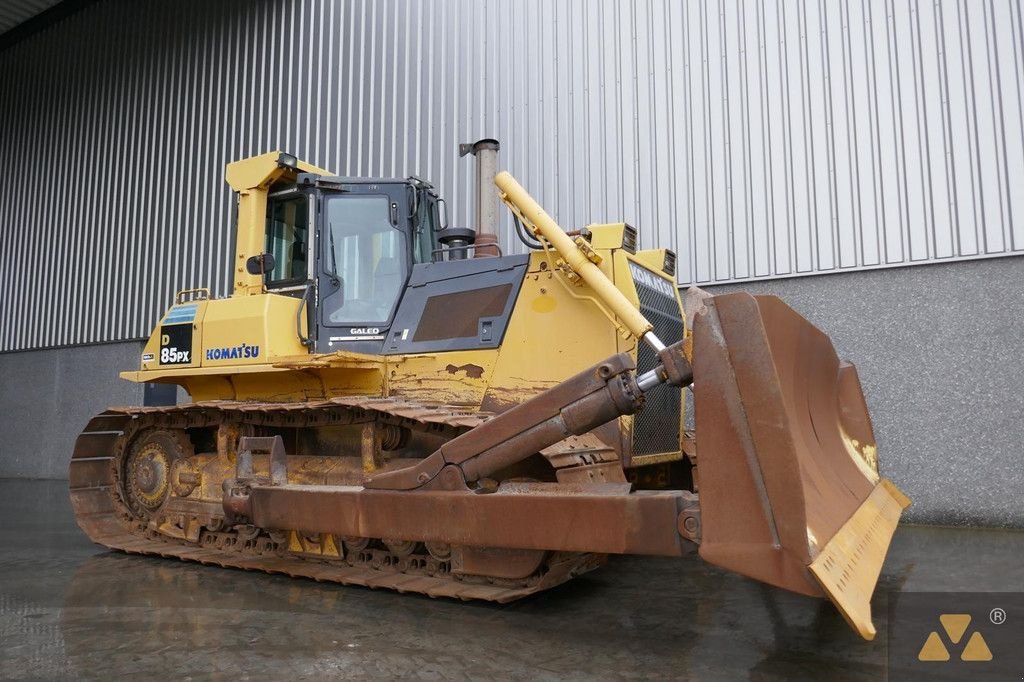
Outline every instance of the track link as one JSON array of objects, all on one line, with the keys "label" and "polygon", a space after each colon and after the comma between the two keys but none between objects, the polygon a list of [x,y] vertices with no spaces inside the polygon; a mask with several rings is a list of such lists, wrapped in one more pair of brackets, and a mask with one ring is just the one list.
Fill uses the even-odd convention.
[{"label": "track link", "polygon": [[538,570],[525,579],[517,580],[452,575],[450,564],[427,555],[401,556],[376,547],[346,552],[344,558],[321,558],[289,552],[287,539],[260,529],[203,528],[196,543],[173,538],[153,530],[127,503],[121,481],[122,463],[133,437],[146,428],[182,429],[212,427],[226,421],[258,426],[297,428],[360,422],[368,418],[452,438],[483,423],[490,415],[449,406],[433,406],[392,399],[355,396],[303,403],[277,403],[210,401],[174,407],[112,408],[92,419],[77,440],[69,473],[71,499],[79,527],[97,544],[128,553],[171,557],[204,564],[340,583],[459,599],[509,602],[556,585],[605,563],[605,555],[550,552]]}]

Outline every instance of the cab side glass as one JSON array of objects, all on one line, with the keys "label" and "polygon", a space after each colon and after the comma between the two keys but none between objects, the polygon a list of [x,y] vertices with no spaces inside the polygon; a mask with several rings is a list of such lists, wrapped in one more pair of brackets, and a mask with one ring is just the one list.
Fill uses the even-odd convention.
[{"label": "cab side glass", "polygon": [[288,282],[305,282],[309,275],[307,260],[309,229],[309,204],[306,196],[303,195],[273,202],[271,206],[265,251],[273,256],[272,261],[273,267],[265,272],[268,286]]},{"label": "cab side glass", "polygon": [[437,233],[439,229],[438,214],[438,200],[425,192],[421,192],[420,198],[417,204],[417,209],[415,218],[414,255],[416,263],[431,263],[435,258],[435,252],[439,247],[437,240]]}]

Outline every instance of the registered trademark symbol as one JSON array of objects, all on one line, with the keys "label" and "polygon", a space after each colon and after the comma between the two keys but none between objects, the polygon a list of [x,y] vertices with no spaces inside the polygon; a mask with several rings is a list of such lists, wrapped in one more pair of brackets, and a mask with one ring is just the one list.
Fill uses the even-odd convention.
[{"label": "registered trademark symbol", "polygon": [[1005,622],[1006,618],[1006,612],[1001,608],[995,607],[990,612],[990,620],[994,625],[999,625]]}]

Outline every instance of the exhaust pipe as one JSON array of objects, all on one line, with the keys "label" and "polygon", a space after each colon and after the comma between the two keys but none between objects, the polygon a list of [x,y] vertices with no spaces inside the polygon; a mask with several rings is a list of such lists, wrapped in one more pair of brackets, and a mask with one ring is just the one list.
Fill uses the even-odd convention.
[{"label": "exhaust pipe", "polygon": [[494,179],[497,173],[497,160],[500,144],[496,139],[485,138],[472,143],[459,144],[460,157],[472,153],[476,158],[476,222],[475,257],[493,257],[501,255],[497,237],[498,205],[498,197],[494,190]]}]

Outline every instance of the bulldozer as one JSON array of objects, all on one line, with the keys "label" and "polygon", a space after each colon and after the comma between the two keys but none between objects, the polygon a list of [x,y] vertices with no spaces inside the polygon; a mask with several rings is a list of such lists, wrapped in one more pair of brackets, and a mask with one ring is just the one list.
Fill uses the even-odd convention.
[{"label": "bulldozer", "polygon": [[[280,151],[229,163],[225,179],[235,193],[236,243],[230,296],[214,297],[208,288],[179,291],[142,349],[140,366],[122,379],[182,386],[192,402],[168,406],[113,407],[94,417],[77,439],[69,469],[70,496],[79,527],[94,541],[111,549],[440,597],[508,602],[548,589],[603,565],[610,555],[686,556],[694,554],[717,566],[786,590],[831,600],[861,637],[874,638],[870,601],[892,536],[908,498],[879,473],[875,438],[856,368],[838,357],[828,337],[776,297],[734,293],[712,296],[695,288],[680,297],[671,249],[640,249],[638,231],[627,223],[593,224],[567,233],[498,162],[498,142],[484,139],[461,150],[476,158],[476,229],[449,227],[445,202],[430,183],[417,178],[343,178]],[[500,202],[507,206],[524,253],[505,254],[495,234]],[[685,391],[693,392],[693,429],[687,428]]]}]

